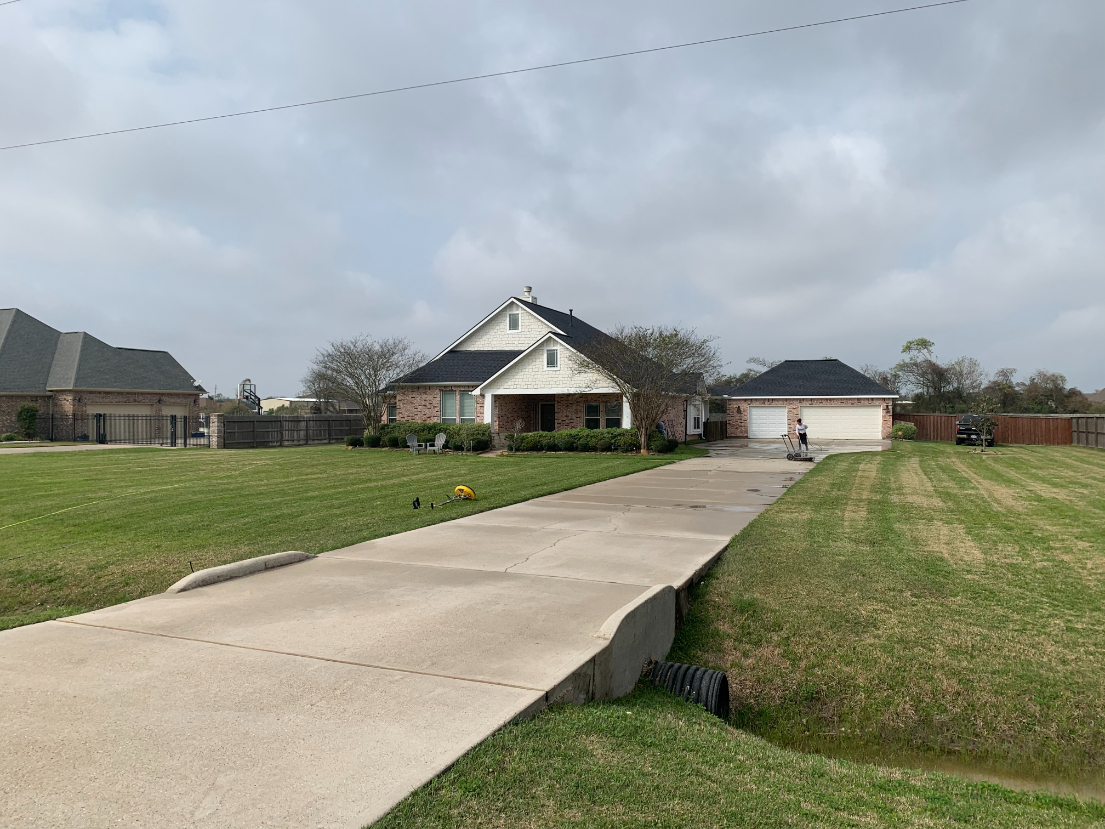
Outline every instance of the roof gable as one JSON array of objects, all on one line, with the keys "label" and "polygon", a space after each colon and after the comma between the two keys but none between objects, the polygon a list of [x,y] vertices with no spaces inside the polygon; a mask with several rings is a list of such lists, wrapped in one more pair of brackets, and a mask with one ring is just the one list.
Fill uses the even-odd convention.
[{"label": "roof gable", "polygon": [[855,369],[835,359],[816,360],[786,360],[738,387],[711,387],[711,393],[724,396],[741,398],[832,397],[898,397],[894,393]]},{"label": "roof gable", "polygon": [[17,309],[0,309],[0,392],[44,393],[61,332]]},{"label": "roof gable", "polygon": [[476,385],[485,381],[524,352],[517,350],[476,350],[450,350],[413,371],[396,382],[402,385],[428,385],[443,384]]}]

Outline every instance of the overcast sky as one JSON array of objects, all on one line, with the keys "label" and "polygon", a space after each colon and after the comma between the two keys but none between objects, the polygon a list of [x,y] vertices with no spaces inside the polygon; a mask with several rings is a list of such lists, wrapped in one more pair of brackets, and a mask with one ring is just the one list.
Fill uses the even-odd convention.
[{"label": "overcast sky", "polygon": [[[893,364],[905,339],[929,336],[941,357],[976,356],[989,368],[1054,369],[1088,392],[1105,385],[1105,4],[1097,0],[972,0],[964,4],[706,46],[369,99],[0,153],[0,307],[15,306],[62,330],[85,330],[114,345],[167,349],[210,390],[226,392],[248,375],[263,395],[295,395],[310,356],[328,341],[360,333],[405,336],[434,354],[522,286],[531,284],[540,301],[605,328],[621,323],[680,323],[716,335],[733,372],[750,356]],[[0,7],[0,145],[281,104],[910,6],[888,0],[747,0],[740,2],[443,2],[439,0],[26,0]]]}]

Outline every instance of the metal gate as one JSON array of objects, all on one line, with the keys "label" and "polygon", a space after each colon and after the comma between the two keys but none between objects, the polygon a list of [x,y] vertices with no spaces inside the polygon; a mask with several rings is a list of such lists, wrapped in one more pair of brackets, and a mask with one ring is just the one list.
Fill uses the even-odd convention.
[{"label": "metal gate", "polygon": [[89,417],[89,435],[95,442],[103,444],[150,445],[177,447],[209,446],[209,438],[196,421],[186,416],[170,415],[140,415],[95,413]]}]

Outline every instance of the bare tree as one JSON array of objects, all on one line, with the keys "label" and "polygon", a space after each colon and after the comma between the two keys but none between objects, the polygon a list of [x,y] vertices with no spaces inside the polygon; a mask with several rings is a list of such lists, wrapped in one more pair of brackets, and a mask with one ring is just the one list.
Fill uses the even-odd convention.
[{"label": "bare tree", "polygon": [[988,381],[987,373],[977,359],[970,357],[964,356],[947,364],[946,368],[951,391],[964,400],[980,393]]},{"label": "bare tree", "polygon": [[365,334],[345,340],[331,342],[328,348],[318,351],[303,382],[305,388],[311,389],[320,400],[349,400],[357,403],[364,414],[367,428],[375,434],[379,431],[384,405],[384,390],[388,384],[411,372],[426,361],[426,356],[413,348],[411,342],[401,337],[373,339]]},{"label": "bare tree", "polygon": [[900,374],[894,369],[884,369],[872,364],[864,364],[860,369],[861,373],[878,383],[895,394],[900,394],[901,385],[902,379]]},{"label": "bare tree", "polygon": [[638,434],[641,454],[648,454],[648,439],[662,418],[681,397],[698,392],[706,376],[714,376],[722,364],[712,337],[700,337],[694,329],[661,326],[649,327],[635,325],[617,327],[607,336],[592,340],[579,360],[577,370],[589,371],[603,378],[617,388],[628,402],[634,426]]}]

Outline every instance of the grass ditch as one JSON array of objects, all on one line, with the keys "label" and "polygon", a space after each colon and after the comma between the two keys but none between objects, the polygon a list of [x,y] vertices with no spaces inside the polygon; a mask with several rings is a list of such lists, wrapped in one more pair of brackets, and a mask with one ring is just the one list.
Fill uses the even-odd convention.
[{"label": "grass ditch", "polygon": [[530,721],[504,728],[462,758],[452,769],[412,794],[373,826],[377,829],[451,829],[455,827],[695,827],[862,827],[980,827],[984,829],[1020,829],[1024,827],[1091,827],[1105,819],[1105,806],[1047,794],[1014,791],[986,783],[972,783],[948,775],[888,769],[788,751],[735,728],[658,689],[641,686],[630,696],[614,702],[552,708]]},{"label": "grass ditch", "polygon": [[723,669],[729,674],[734,725],[786,747],[868,759],[949,758],[1028,776],[1102,781],[1105,768],[1105,632],[1100,623],[1105,607],[1105,455],[1076,447],[1001,447],[1002,455],[979,455],[947,444],[900,444],[878,455],[836,455],[818,464],[779,501],[738,535],[711,574],[697,587],[687,624],[680,632],[670,658]]},{"label": "grass ditch", "polygon": [[[0,629],[57,618],[158,593],[191,571],[285,550],[318,553],[704,454],[703,450],[685,447],[663,456],[573,454],[565,453],[484,458],[454,454],[414,457],[405,452],[322,446],[231,451],[143,449],[14,454],[0,459],[6,497],[0,502]],[[415,495],[426,505],[448,499],[457,484],[472,486],[478,496],[475,502],[456,502],[441,510],[412,510]]]}]

